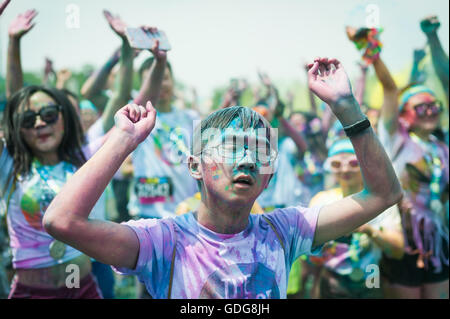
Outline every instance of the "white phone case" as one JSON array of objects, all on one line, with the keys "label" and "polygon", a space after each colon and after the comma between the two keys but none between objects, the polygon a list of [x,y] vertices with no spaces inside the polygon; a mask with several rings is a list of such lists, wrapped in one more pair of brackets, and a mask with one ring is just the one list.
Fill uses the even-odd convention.
[{"label": "white phone case", "polygon": [[167,51],[171,49],[171,46],[164,31],[160,30],[155,33],[146,32],[140,28],[126,28],[126,35],[130,44],[132,48],[141,49],[152,49],[155,39],[159,39],[159,49],[162,50]]}]

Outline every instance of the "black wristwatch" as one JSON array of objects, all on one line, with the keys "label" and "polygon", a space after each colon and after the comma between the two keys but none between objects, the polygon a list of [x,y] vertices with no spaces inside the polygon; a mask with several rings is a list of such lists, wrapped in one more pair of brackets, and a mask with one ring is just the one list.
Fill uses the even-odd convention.
[{"label": "black wristwatch", "polygon": [[356,122],[356,123],[349,126],[344,127],[344,130],[346,134],[349,138],[354,136],[362,132],[371,126],[371,124],[367,117],[364,118],[366,119]]}]

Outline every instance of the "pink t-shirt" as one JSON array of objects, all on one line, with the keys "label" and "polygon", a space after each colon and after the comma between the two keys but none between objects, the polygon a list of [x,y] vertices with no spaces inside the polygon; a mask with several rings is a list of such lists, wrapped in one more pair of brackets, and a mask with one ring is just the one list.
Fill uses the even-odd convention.
[{"label": "pink t-shirt", "polygon": [[[261,215],[250,215],[247,229],[237,234],[228,235],[215,233],[199,224],[192,212],[174,218],[160,219],[142,219],[125,223],[135,231],[140,243],[138,262],[135,270],[121,268],[116,270],[119,274],[137,275],[140,281],[144,283],[150,295],[156,299],[168,298],[169,283],[173,249],[176,236],[176,249],[172,290],[170,298],[185,299],[221,298],[226,299],[269,299],[286,298],[288,276],[293,261],[303,254],[312,254],[312,246],[320,207],[307,208],[299,207],[289,207],[265,214],[274,226],[284,246],[284,250],[274,230]],[[313,251],[318,254],[320,248]]]}]

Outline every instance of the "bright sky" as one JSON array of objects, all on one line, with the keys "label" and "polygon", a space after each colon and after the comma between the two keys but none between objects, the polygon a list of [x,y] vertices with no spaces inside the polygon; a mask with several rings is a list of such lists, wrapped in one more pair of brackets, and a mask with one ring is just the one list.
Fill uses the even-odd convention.
[{"label": "bright sky", "polygon": [[[16,15],[34,7],[39,13],[35,20],[37,25],[22,39],[22,61],[25,70],[42,71],[45,56],[51,57],[57,69],[64,67],[78,69],[85,64],[100,66],[121,42],[109,28],[102,14],[102,9],[107,8],[114,14],[119,14],[129,26],[139,26],[144,24],[157,27],[165,31],[173,48],[169,55],[176,77],[188,85],[196,87],[201,97],[210,96],[213,88],[227,84],[231,77],[245,77],[251,81],[255,81],[257,68],[264,70],[274,79],[280,81],[305,80],[305,76],[299,65],[304,60],[310,60],[317,56],[338,57],[350,74],[357,74],[356,62],[360,56],[354,46],[347,40],[344,30],[346,24],[362,26],[368,18],[375,16],[365,12],[368,4],[378,5],[380,24],[385,30],[382,36],[384,44],[383,57],[388,67],[393,70],[405,68],[411,61],[413,48],[424,46],[426,40],[419,27],[419,20],[430,14],[437,14],[442,24],[439,35],[447,53],[449,46],[449,2],[445,0],[375,0],[367,1],[347,0],[343,1],[283,0],[272,1],[260,0],[129,0],[125,1],[111,0],[13,0],[0,19],[1,72],[3,76],[6,61],[7,31],[8,25]],[[80,28],[71,29],[66,26],[67,15],[66,10],[69,4],[78,5],[80,15]]]}]

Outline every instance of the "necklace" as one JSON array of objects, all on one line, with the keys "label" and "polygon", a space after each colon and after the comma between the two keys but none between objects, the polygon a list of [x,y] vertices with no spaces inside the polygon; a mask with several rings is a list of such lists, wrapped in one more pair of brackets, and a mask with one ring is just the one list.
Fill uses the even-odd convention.
[{"label": "necklace", "polygon": [[421,147],[424,152],[424,158],[431,170],[430,193],[431,191],[430,202],[430,209],[434,212],[439,214],[443,214],[443,206],[440,199],[441,193],[441,189],[440,184],[442,176],[442,162],[439,156],[438,147],[436,142],[432,140],[430,142],[426,142],[421,139],[414,133],[410,132],[410,136],[413,141]]},{"label": "necklace", "polygon": [[[44,183],[41,183],[44,187],[43,191],[42,202],[47,202],[50,198],[52,199],[58,194],[61,188],[56,182],[54,177],[51,177],[49,172],[47,168],[43,165],[36,159],[34,159],[31,166],[32,173],[38,175]],[[55,239],[50,243],[49,248],[49,253],[52,258],[61,263],[64,256],[66,251],[66,245],[62,242]],[[73,174],[75,170],[74,166],[66,162],[65,161],[63,166],[64,178],[63,183]],[[42,204],[41,207],[42,210]]]}]

